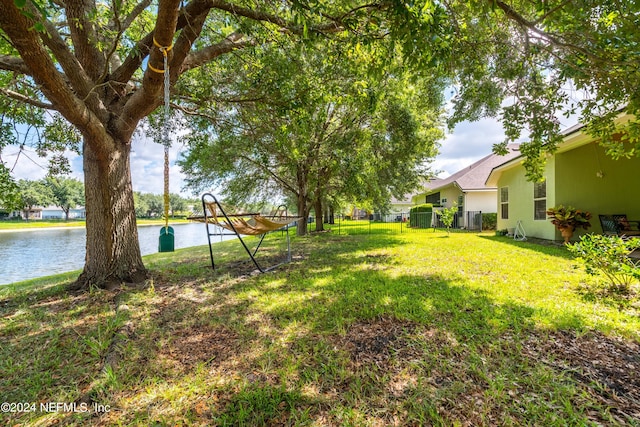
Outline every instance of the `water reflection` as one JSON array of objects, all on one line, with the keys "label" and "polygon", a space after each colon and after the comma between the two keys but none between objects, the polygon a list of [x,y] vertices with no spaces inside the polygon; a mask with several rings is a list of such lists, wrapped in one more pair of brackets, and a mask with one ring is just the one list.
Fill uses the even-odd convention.
[{"label": "water reflection", "polygon": [[[70,229],[36,230],[0,233],[0,285],[33,278],[75,270],[83,268],[85,255],[85,243],[86,234],[85,229],[74,228]],[[204,225],[198,223],[172,224],[175,231],[175,249],[208,244]],[[158,252],[158,246],[159,226],[143,226],[138,228],[142,256]]]}]

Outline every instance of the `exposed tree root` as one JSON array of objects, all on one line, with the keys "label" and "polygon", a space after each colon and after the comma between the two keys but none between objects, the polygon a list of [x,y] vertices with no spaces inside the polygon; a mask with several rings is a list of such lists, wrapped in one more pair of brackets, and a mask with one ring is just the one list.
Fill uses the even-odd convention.
[{"label": "exposed tree root", "polygon": [[77,280],[69,285],[68,289],[71,291],[87,291],[93,288],[103,289],[111,291],[115,290],[124,285],[132,287],[137,287],[144,283],[149,276],[148,270],[141,268],[128,273],[125,275],[117,275],[113,274],[105,277],[97,277],[84,272],[79,276]]}]

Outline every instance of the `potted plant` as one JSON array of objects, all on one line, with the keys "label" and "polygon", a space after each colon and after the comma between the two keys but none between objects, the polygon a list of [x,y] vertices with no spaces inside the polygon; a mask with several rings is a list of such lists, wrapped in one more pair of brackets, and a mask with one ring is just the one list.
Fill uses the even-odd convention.
[{"label": "potted plant", "polygon": [[576,228],[588,229],[591,225],[589,221],[592,215],[588,212],[579,210],[570,206],[565,207],[562,205],[559,206],[551,208],[546,211],[547,216],[561,233],[565,243],[568,243],[572,236]]}]

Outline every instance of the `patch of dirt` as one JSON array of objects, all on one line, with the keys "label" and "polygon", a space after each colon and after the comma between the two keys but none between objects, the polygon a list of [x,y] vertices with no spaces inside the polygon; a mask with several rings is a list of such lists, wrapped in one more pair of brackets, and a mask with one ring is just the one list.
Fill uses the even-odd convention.
[{"label": "patch of dirt", "polygon": [[407,321],[403,321],[388,317],[384,317],[375,321],[359,322],[350,326],[345,336],[337,339],[337,345],[349,353],[351,359],[356,365],[373,364],[382,369],[388,368],[391,356],[407,350],[407,340],[406,335],[416,330],[416,324]]},{"label": "patch of dirt", "polygon": [[572,332],[558,331],[547,334],[535,333],[522,345],[524,354],[534,360],[548,365],[573,377],[583,389],[597,400],[611,409],[611,413],[624,424],[624,417],[640,420],[640,345],[634,342],[606,336],[600,333],[590,333],[579,336]]},{"label": "patch of dirt", "polygon": [[167,357],[180,364],[182,368],[189,369],[194,367],[200,363],[204,363],[210,366],[219,366],[224,362],[235,357],[242,344],[241,339],[237,333],[222,325],[215,326],[200,326],[196,328],[187,328],[175,330],[172,334],[173,339],[169,345],[160,350],[159,355]]},{"label": "patch of dirt", "polygon": [[[427,395],[433,396],[436,410],[446,419],[462,421],[462,425],[476,425],[481,424],[498,425],[506,420],[515,421],[517,416],[504,412],[500,407],[492,408],[487,381],[470,370],[468,349],[445,331],[427,328],[415,323],[386,317],[352,324],[344,336],[333,339],[335,346],[347,352],[355,370],[368,364],[390,374],[390,381],[386,387],[387,397],[401,400],[418,385],[417,378],[406,363],[415,360],[429,359],[429,347],[449,360],[446,370],[435,364],[419,386]],[[612,420],[603,418],[603,409],[589,410],[595,404],[606,409],[617,425],[629,425],[631,420],[640,420],[640,345],[635,342],[593,333],[578,335],[572,332],[555,332],[533,331],[523,340],[520,355],[531,360],[533,365],[541,363],[572,379],[584,393],[577,395],[574,405],[583,409],[590,420],[600,425],[607,425]],[[505,391],[519,404],[536,397],[530,393],[519,394],[520,385],[514,384],[516,388]],[[490,351],[482,359],[490,374],[501,367],[492,363]],[[465,390],[461,395],[453,389]],[[512,341],[513,337],[504,336],[507,341]]]}]

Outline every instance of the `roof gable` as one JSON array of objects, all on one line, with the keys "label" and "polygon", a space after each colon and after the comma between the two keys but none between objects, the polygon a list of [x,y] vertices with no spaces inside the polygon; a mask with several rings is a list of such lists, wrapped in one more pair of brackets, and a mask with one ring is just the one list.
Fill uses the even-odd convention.
[{"label": "roof gable", "polygon": [[486,181],[493,168],[510,160],[520,155],[519,144],[509,144],[507,148],[509,152],[505,155],[490,154],[461,170],[444,179],[437,179],[429,182],[428,187],[431,191],[440,189],[455,183],[463,191],[484,189],[491,188],[485,184]]}]

